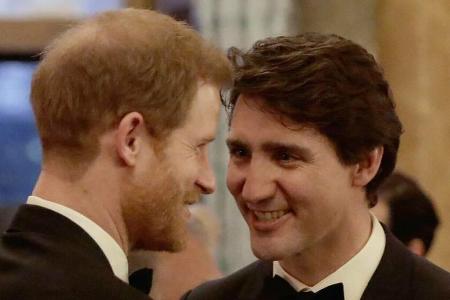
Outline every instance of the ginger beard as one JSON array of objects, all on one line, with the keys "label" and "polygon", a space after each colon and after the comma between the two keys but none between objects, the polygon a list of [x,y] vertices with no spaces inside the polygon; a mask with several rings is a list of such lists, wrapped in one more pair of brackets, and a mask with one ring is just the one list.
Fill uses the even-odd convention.
[{"label": "ginger beard", "polygon": [[181,181],[177,179],[169,165],[163,159],[157,169],[149,170],[145,180],[138,182],[129,182],[127,186],[122,204],[122,210],[123,216],[128,232],[129,245],[132,250],[144,250],[178,252],[185,248],[187,237],[187,228],[186,203],[191,203],[197,201],[200,196],[200,191],[197,190],[193,184],[191,188],[184,187]]}]

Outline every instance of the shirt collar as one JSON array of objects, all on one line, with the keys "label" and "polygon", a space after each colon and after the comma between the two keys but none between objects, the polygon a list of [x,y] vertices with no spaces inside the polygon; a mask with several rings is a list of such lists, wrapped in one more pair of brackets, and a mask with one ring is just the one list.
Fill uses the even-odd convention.
[{"label": "shirt collar", "polygon": [[316,292],[330,285],[337,283],[342,282],[344,286],[344,295],[346,300],[356,300],[360,299],[370,279],[378,266],[384,251],[386,240],[384,231],[378,220],[371,214],[372,226],[372,231],[368,241],[362,249],[346,263],[337,270],[312,287],[306,285],[287,273],[281,266],[278,261],[273,261],[273,276],[277,275],[283,278],[293,287],[298,291],[307,290]]},{"label": "shirt collar", "polygon": [[126,254],[114,239],[104,230],[98,225],[87,217],[72,209],[57,203],[42,199],[36,196],[28,196],[27,204],[35,205],[52,210],[53,211],[62,215],[78,225],[80,227],[95,241],[105,255],[116,277],[127,283],[128,281],[128,263]]}]

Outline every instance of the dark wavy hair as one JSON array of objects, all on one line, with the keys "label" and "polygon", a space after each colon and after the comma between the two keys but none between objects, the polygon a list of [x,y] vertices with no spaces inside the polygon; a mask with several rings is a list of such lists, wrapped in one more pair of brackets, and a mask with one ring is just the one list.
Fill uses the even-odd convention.
[{"label": "dark wavy hair", "polygon": [[395,166],[402,126],[397,116],[389,86],[373,56],[360,46],[348,40],[333,34],[306,33],[292,37],[283,36],[261,40],[255,43],[249,51],[245,52],[235,48],[230,49],[228,55],[234,66],[235,72],[234,83],[229,96],[223,103],[231,116],[240,94],[262,97],[264,108],[298,124],[311,127],[317,130],[331,141],[341,162],[348,165],[356,163],[377,146],[384,146],[384,154],[377,175],[365,186],[370,208],[377,203],[376,190],[383,180],[391,173]]}]

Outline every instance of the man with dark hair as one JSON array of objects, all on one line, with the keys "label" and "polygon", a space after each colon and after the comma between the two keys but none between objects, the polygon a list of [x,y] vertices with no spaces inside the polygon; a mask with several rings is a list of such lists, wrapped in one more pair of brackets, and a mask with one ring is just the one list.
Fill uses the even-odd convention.
[{"label": "man with dark hair", "polygon": [[76,26],[65,33],[50,45],[33,76],[31,91],[31,100],[43,149],[42,169],[33,191],[26,204],[21,206],[0,242],[0,300],[27,299],[148,299],[148,269],[129,279],[127,255],[131,250],[178,251],[183,249],[187,237],[186,226],[188,215],[187,205],[197,202],[201,194],[213,193],[215,186],[214,176],[208,162],[207,145],[214,139],[220,107],[220,87],[231,79],[231,65],[223,53],[205,41],[191,28],[168,17],[149,10],[127,9],[103,13]]},{"label": "man with dark hair", "polygon": [[439,224],[439,220],[431,200],[413,179],[399,172],[395,172],[383,182],[378,191],[378,203],[372,210],[376,217],[382,222],[387,225],[394,235],[407,246],[408,249],[420,256],[425,256],[428,252],[431,246],[436,228]]},{"label": "man with dark hair", "polygon": [[226,105],[230,111],[230,131],[227,143],[230,151],[227,184],[249,228],[252,250],[260,260],[227,277],[204,284],[186,294],[185,299],[243,300],[286,299],[450,299],[450,274],[412,254],[379,223],[369,210],[376,202],[377,188],[394,169],[402,126],[396,114],[389,86],[372,55],[355,43],[335,35],[308,33],[293,37],[268,38],[258,42],[246,53],[232,48],[230,55],[236,71],[232,92]]}]

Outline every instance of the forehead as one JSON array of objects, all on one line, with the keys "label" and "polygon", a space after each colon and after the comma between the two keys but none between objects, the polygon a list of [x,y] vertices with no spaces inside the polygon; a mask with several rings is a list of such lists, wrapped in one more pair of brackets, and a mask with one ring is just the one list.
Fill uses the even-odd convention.
[{"label": "forehead", "polygon": [[198,81],[198,87],[188,114],[188,119],[195,120],[199,117],[209,117],[214,116],[219,113],[220,107],[220,93],[219,89],[216,85],[202,81]]},{"label": "forehead", "polygon": [[211,135],[214,134],[220,110],[220,92],[218,87],[212,84],[199,81],[198,88],[191,105],[188,111],[186,120],[183,126],[175,130],[175,133],[187,134],[190,135],[207,134]]},{"label": "forehead", "polygon": [[240,96],[235,106],[230,124],[230,138],[237,137],[243,138],[246,137],[253,137],[270,136],[279,139],[301,135],[306,136],[315,137],[322,140],[329,140],[312,127],[301,124],[297,124],[278,114],[271,112],[267,109],[265,107],[261,98],[252,98],[248,96]]}]

